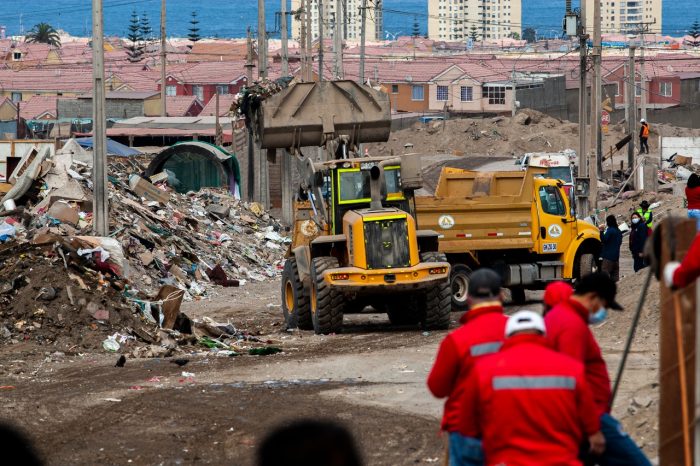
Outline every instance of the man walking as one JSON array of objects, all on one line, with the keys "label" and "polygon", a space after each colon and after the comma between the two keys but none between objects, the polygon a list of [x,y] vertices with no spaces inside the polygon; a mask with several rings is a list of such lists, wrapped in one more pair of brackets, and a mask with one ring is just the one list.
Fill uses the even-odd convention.
[{"label": "man walking", "polygon": [[641,119],[640,122],[641,124],[639,137],[640,143],[640,154],[644,153],[649,154],[648,140],[650,133],[650,129],[648,124],[645,119]]},{"label": "man walking", "polygon": [[427,381],[428,387],[433,395],[438,398],[446,398],[441,428],[449,434],[450,466],[478,466],[483,464],[483,455],[477,431],[458,431],[459,407],[461,388],[475,361],[484,356],[498,351],[504,339],[504,331],[507,318],[503,314],[501,286],[501,277],[491,269],[480,269],[471,274],[468,289],[468,302],[471,309],[461,317],[462,326],[448,335],[441,344],[433,367]]},{"label": "man walking", "polygon": [[579,457],[581,446],[587,438],[592,452],[599,454],[605,450],[605,440],[600,430],[600,420],[596,414],[593,398],[586,382],[583,364],[547,347],[544,319],[533,311],[519,311],[509,318],[506,327],[506,340],[500,352],[477,361],[464,387],[460,425],[462,430],[470,433],[476,431],[481,432],[486,465],[541,465],[545,466],[564,465],[582,465]]},{"label": "man walking", "polygon": [[600,255],[602,261],[601,270],[609,275],[615,283],[619,281],[619,265],[620,251],[622,243],[622,234],[619,229],[617,221],[614,215],[609,215],[606,219],[606,228],[601,230],[601,237],[602,247]]},{"label": "man walking", "polygon": [[586,381],[592,392],[597,414],[600,418],[601,430],[605,437],[606,447],[604,454],[595,461],[602,466],[650,466],[651,464],[631,438],[624,432],[620,423],[610,415],[611,389],[607,368],[599,347],[588,325],[602,322],[607,315],[607,308],[622,309],[615,299],[617,289],[614,281],[605,273],[594,273],[578,279],[574,293],[569,300],[554,307],[545,318],[548,339],[552,348],[575,359],[584,364]]}]

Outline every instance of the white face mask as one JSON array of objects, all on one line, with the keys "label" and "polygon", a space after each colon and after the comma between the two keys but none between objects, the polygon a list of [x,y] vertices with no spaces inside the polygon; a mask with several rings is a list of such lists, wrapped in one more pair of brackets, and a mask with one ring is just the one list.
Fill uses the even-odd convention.
[{"label": "white face mask", "polygon": [[640,220],[639,218],[634,218],[631,220],[633,224],[638,224]]}]

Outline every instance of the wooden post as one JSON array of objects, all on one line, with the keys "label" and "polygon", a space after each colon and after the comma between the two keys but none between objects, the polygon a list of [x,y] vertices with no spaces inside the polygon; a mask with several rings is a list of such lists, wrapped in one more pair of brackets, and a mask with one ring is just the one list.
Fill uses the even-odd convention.
[{"label": "wooden post", "polygon": [[[685,389],[687,405],[690,409],[690,439],[694,438],[694,421],[696,409],[695,385],[697,376],[695,368],[696,328],[696,285],[692,285],[681,290],[672,291],[661,284],[660,354],[659,378],[660,388],[659,413],[659,465],[685,465],[684,459],[681,387],[679,373],[679,357],[678,357],[673,293],[677,293],[681,308],[681,321],[684,362],[688,377]],[[660,226],[662,237],[661,271],[667,262],[674,260],[682,260],[696,234],[696,224],[694,220],[673,218],[665,220]]]}]

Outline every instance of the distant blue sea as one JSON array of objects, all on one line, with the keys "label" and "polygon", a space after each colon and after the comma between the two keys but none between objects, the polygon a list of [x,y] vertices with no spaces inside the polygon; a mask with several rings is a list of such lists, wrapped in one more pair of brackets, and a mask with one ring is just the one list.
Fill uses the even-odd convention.
[{"label": "distant blue sea", "polygon": [[[215,0],[167,0],[167,32],[169,36],[187,36],[192,11],[197,11],[201,36],[209,37],[244,37],[249,25],[254,32],[257,28],[257,0],[239,0],[235,1]],[[21,27],[25,32],[38,22],[47,22],[74,35],[85,36],[90,35],[91,23],[91,0],[0,0],[0,25],[5,25],[9,34],[20,34]],[[160,0],[104,0],[105,28],[107,34],[125,36],[132,11],[148,16],[155,32],[159,28]],[[418,21],[423,35],[427,29],[427,0],[384,0],[384,29],[391,34],[409,35],[413,28],[414,21]],[[523,25],[534,27],[540,35],[556,35],[560,29],[565,7],[565,0],[523,0]],[[680,34],[687,30],[695,19],[700,20],[700,0],[664,0],[663,29],[666,34]],[[279,11],[280,0],[265,0],[268,31],[275,31],[275,13]]]}]

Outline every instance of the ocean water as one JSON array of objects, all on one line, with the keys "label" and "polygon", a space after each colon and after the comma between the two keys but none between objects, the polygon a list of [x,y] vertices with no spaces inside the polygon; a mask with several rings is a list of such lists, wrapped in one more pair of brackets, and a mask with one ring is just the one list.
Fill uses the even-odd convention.
[{"label": "ocean water", "polygon": [[[255,32],[257,28],[257,0],[222,1],[218,0],[167,0],[167,35],[182,37],[187,35],[192,11],[197,11],[201,36],[208,37],[244,37],[248,26]],[[5,25],[9,34],[18,34],[29,29],[38,22],[47,22],[74,35],[88,36],[91,29],[91,0],[54,0],[50,3],[43,0],[0,0],[0,25]],[[107,34],[125,36],[132,11],[147,15],[155,32],[159,29],[160,0],[103,0],[105,29]],[[384,0],[384,28],[388,34],[409,35],[413,29],[414,22],[418,21],[423,35],[427,29],[427,0]],[[523,8],[522,26],[535,28],[540,35],[558,35],[565,9],[565,0],[522,0]],[[663,11],[663,33],[679,35],[687,30],[695,19],[700,20],[700,0],[665,0]],[[265,0],[268,29],[275,36],[275,13],[279,11],[280,0]]]}]

